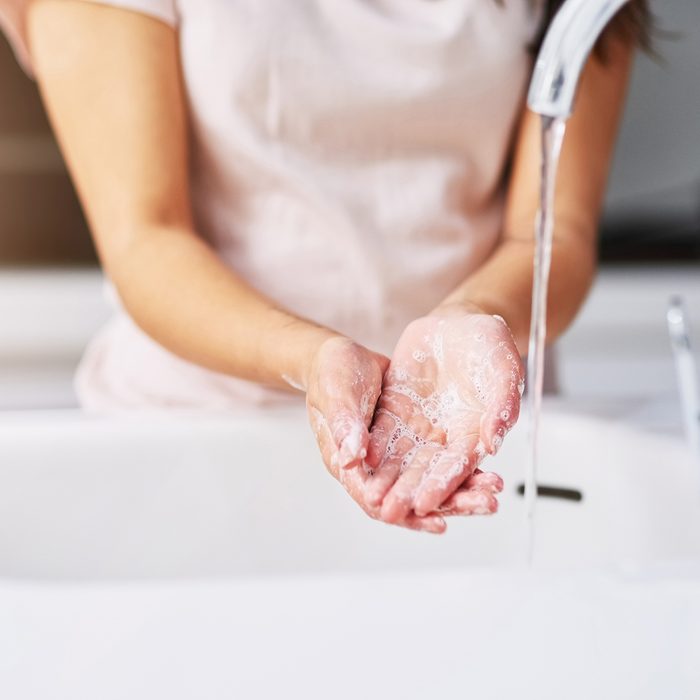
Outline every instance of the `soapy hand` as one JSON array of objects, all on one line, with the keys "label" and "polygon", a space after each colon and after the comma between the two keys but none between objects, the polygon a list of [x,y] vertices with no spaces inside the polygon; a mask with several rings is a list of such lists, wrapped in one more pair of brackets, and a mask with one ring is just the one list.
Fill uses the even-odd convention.
[{"label": "soapy hand", "polygon": [[[372,352],[347,338],[335,337],[324,342],[314,357],[309,374],[306,402],[309,419],[327,469],[343,486],[352,498],[372,517],[379,517],[379,508],[369,508],[364,497],[365,472],[357,468],[366,456],[369,439],[368,431],[381,389],[382,379],[390,361],[387,357]],[[419,518],[411,513],[405,518],[396,520],[396,524],[401,524],[411,528],[437,531],[443,518]]]},{"label": "soapy hand", "polygon": [[309,418],[327,466],[337,479],[340,472],[360,463],[366,455],[369,438],[368,430],[381,389],[382,378],[389,363],[388,358],[369,350],[347,338],[338,336],[326,340],[316,352],[309,370],[306,402]]},{"label": "soapy hand", "polygon": [[452,512],[456,506],[462,514],[485,514],[495,512],[498,506],[495,496],[503,483],[497,475],[480,472],[478,467],[485,454],[496,454],[506,433],[517,421],[524,382],[523,366],[511,333],[503,320],[485,313],[469,313],[462,309],[450,309],[417,320],[409,325],[399,340],[386,375],[371,431],[366,464],[374,472],[365,485],[365,496],[370,507],[379,507],[381,520],[399,523],[412,515],[418,518],[442,508]]},{"label": "soapy hand", "polygon": [[[382,386],[382,379],[389,364],[388,358],[370,351],[346,338],[334,337],[324,342],[314,357],[309,371],[306,402],[309,418],[327,468],[365,512],[374,519],[382,519],[380,503],[370,503],[366,497],[369,473],[364,464],[369,442],[369,429]],[[473,489],[495,493],[501,490],[502,484],[497,476],[476,472],[466,484],[442,505],[440,511],[419,516],[407,511],[403,517],[394,517],[391,522],[407,528],[441,534],[446,529],[443,515],[463,515],[472,508]]]}]

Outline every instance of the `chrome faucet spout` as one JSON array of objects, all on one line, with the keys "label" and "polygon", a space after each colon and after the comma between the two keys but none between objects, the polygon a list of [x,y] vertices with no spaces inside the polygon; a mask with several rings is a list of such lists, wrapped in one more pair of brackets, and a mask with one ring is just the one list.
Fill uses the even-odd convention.
[{"label": "chrome faucet spout", "polygon": [[555,17],[546,35],[536,62],[528,96],[528,105],[531,110],[541,115],[554,118],[567,118],[572,112],[579,79],[587,58],[600,35],[615,14],[628,0],[566,0]]}]

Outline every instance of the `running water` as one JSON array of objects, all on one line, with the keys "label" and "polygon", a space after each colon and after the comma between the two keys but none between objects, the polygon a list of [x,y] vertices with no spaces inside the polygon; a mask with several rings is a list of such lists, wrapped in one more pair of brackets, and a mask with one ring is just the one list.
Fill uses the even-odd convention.
[{"label": "running water", "polygon": [[537,472],[539,428],[544,376],[544,356],[546,333],[547,296],[551,259],[554,218],[554,196],[557,168],[565,130],[565,119],[542,116],[542,150],[540,204],[535,231],[536,239],[530,337],[529,335],[527,373],[531,452],[525,475],[525,505],[527,521],[527,562],[532,563],[534,544],[534,515],[537,496],[536,476]]}]

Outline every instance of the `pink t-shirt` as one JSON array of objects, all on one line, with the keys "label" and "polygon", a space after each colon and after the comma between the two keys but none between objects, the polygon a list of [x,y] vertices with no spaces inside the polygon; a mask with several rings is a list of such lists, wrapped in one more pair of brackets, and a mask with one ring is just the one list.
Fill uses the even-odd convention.
[{"label": "pink t-shirt", "polygon": [[[192,127],[192,197],[198,231],[233,270],[285,308],[343,332],[374,349],[389,353],[404,325],[432,308],[490,255],[499,238],[503,206],[504,173],[532,64],[528,46],[540,28],[541,0],[245,0],[95,0],[155,17],[177,29]],[[115,317],[89,345],[77,374],[78,393],[86,408],[105,409],[162,406],[225,408],[234,405],[281,401],[284,394],[200,368],[171,354],[140,331],[114,299]],[[0,0],[0,19],[22,55],[23,0]]]}]

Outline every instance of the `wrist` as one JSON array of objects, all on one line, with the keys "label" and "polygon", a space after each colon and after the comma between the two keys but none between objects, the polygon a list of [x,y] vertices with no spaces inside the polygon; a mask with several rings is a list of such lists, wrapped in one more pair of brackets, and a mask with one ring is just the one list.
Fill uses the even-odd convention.
[{"label": "wrist", "polygon": [[308,380],[315,356],[326,341],[332,338],[341,337],[337,332],[303,319],[291,315],[273,307],[268,312],[263,332],[259,339],[257,347],[260,366],[267,367],[267,381],[278,386],[305,392],[308,386]]},{"label": "wrist", "polygon": [[343,335],[329,329],[305,323],[305,328],[301,330],[296,345],[296,351],[290,355],[290,361],[282,375],[283,381],[290,386],[306,393],[310,383],[310,377],[313,371],[316,360],[323,347],[330,341],[346,339]]}]

